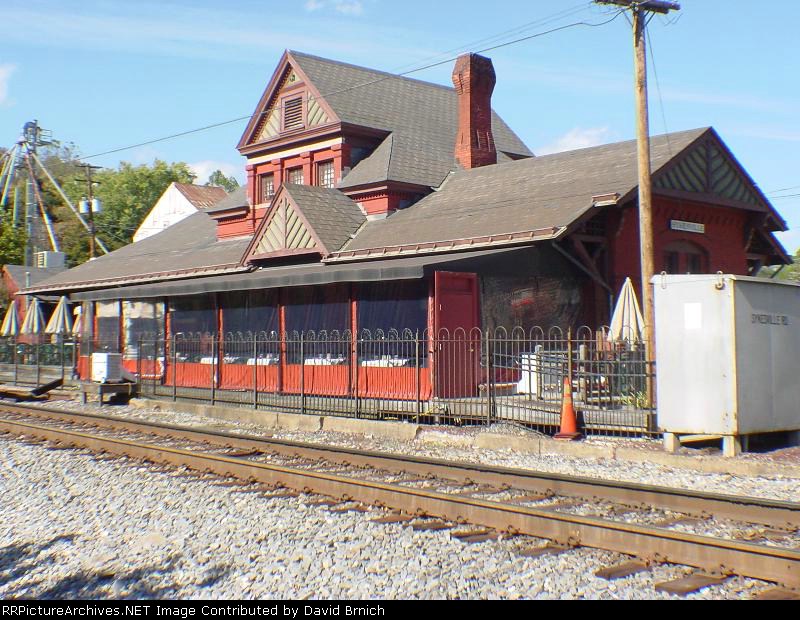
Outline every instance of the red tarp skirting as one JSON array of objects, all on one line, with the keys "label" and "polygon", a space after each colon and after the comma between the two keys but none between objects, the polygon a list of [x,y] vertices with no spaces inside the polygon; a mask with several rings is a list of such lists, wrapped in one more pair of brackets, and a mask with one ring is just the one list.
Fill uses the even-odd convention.
[{"label": "red tarp skirting", "polygon": [[220,388],[234,390],[252,390],[255,381],[259,392],[274,392],[278,391],[279,369],[278,365],[258,366],[251,366],[239,364],[223,364],[220,370]]},{"label": "red tarp skirting", "polygon": [[358,395],[362,397],[383,398],[405,400],[416,400],[418,388],[417,381],[417,374],[419,374],[419,395],[421,400],[428,400],[431,395],[430,372],[424,368],[417,369],[404,367],[382,368],[360,367],[358,373]]}]

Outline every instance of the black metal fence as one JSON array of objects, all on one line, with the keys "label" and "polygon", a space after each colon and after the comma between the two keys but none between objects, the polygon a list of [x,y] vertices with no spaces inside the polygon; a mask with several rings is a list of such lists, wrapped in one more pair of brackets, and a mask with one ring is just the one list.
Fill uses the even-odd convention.
[{"label": "black metal fence", "polygon": [[58,378],[70,379],[76,366],[78,353],[77,343],[74,339],[57,336],[35,336],[24,336],[0,337],[0,381],[16,384],[42,384]]},{"label": "black metal fence", "polygon": [[656,433],[655,412],[650,404],[654,372],[641,343],[609,340],[607,330],[501,329],[426,333],[394,330],[352,333],[348,332],[179,334],[171,338],[155,337],[141,339],[134,349],[141,394],[164,398],[189,399],[289,413],[344,416],[373,419],[402,419],[426,423],[489,424],[508,421],[550,433],[559,428],[564,379],[570,377],[581,430],[585,433],[639,435]]}]

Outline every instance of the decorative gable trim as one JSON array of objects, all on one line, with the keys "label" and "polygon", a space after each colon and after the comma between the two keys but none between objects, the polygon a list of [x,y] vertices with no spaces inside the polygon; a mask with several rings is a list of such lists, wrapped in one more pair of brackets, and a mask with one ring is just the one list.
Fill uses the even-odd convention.
[{"label": "decorative gable trim", "polygon": [[717,203],[726,206],[730,206],[769,213],[776,225],[785,229],[785,223],[755,183],[713,129],[708,129],[706,132],[653,175],[653,187],[655,192],[673,196],[681,195],[698,200]]},{"label": "decorative gable trim", "polygon": [[[287,135],[296,135],[305,131],[340,122],[335,114],[293,58],[289,52],[285,52],[259,102],[237,146],[239,152],[250,151],[254,146],[276,140]],[[287,101],[291,103],[289,124],[285,122],[283,111]],[[297,97],[301,97],[301,103],[296,102]]]},{"label": "decorative gable trim", "polygon": [[269,211],[256,230],[252,240],[245,253],[243,263],[291,255],[312,254],[328,255],[328,250],[313,229],[299,207],[282,185],[274,197]]}]

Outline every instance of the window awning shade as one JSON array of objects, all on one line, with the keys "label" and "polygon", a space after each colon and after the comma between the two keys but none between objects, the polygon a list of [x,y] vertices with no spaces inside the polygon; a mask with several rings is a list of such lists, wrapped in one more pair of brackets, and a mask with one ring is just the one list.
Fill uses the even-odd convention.
[{"label": "window awning shade", "polygon": [[119,287],[72,293],[71,300],[94,301],[117,299],[143,299],[282,287],[320,285],[344,282],[367,282],[423,278],[428,267],[470,269],[469,264],[493,256],[522,250],[524,248],[506,248],[445,255],[430,255],[352,263],[297,265],[257,270],[252,272],[156,283],[126,287]]}]

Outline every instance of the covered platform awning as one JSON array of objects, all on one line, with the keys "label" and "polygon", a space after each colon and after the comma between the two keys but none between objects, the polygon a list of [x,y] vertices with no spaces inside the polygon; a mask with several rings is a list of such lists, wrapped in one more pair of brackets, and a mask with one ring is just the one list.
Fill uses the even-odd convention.
[{"label": "covered platform awning", "polygon": [[250,272],[181,280],[174,280],[127,287],[122,286],[77,292],[70,295],[70,300],[83,301],[98,301],[118,299],[142,299],[286,287],[320,285],[349,282],[370,282],[422,278],[433,268],[467,271],[476,269],[484,261],[500,255],[523,251],[525,247],[516,247],[439,255],[430,255],[346,263],[327,264],[319,263],[277,267],[261,269]]}]

